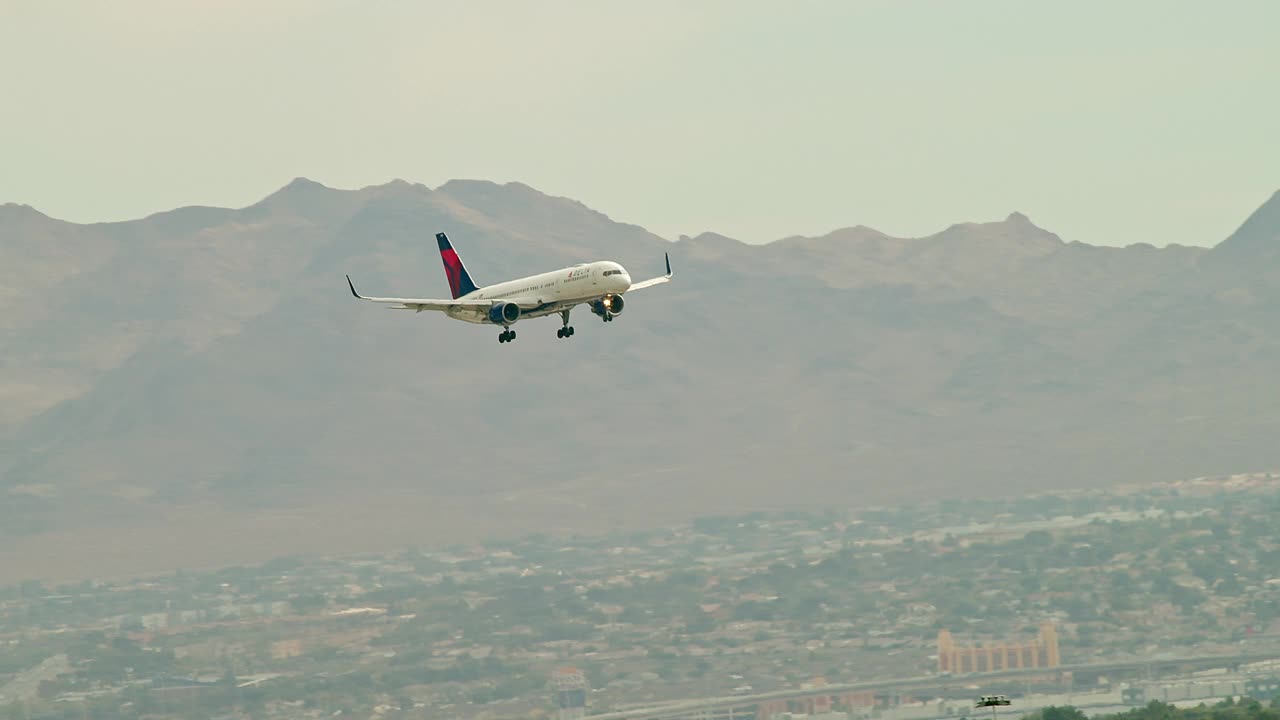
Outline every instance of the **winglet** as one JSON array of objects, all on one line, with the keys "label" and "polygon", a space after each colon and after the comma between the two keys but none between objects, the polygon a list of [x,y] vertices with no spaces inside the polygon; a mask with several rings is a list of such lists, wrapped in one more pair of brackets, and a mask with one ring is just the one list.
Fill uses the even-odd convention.
[{"label": "winglet", "polygon": [[672,271],[669,257],[669,253],[664,253],[666,264],[666,275],[669,279],[673,275]]},{"label": "winglet", "polygon": [[351,280],[348,274],[347,277],[348,282],[352,295],[358,299],[365,299],[357,293]]}]

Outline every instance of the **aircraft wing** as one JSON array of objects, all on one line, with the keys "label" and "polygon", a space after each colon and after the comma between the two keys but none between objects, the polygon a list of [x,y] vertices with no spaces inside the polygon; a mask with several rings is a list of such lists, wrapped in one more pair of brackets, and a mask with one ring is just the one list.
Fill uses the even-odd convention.
[{"label": "aircraft wing", "polygon": [[664,283],[669,282],[673,275],[669,258],[669,254],[665,254],[666,266],[667,271],[665,275],[653,278],[632,284],[628,290],[631,291],[643,289]]},{"label": "aircraft wing", "polygon": [[358,294],[349,276],[347,276],[349,286],[354,297],[363,300],[391,305],[393,309],[400,309],[413,310],[420,312],[424,310],[445,311],[455,308],[489,308],[494,302],[490,300],[450,300],[434,299],[367,297]]}]

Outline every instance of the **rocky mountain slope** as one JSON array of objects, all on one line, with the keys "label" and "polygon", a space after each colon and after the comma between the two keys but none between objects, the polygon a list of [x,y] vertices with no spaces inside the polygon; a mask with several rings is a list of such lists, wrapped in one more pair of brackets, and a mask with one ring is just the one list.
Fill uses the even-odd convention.
[{"label": "rocky mountain slope", "polygon": [[[1017,212],[1000,222],[959,224],[926,238],[896,239],[862,226],[754,247],[710,233],[672,243],[568,200],[519,185],[456,180],[434,190],[403,182],[344,192],[300,178],[253,206],[240,209],[189,207],[123,223],[75,225],[14,205],[0,206],[0,526],[0,580],[52,573],[127,572],[249,560],[259,556],[477,538],[494,532],[585,531],[755,508],[863,504],[941,494],[964,496],[1110,484],[1280,467],[1280,394],[1271,390],[1280,351],[1280,193],[1216,248],[1099,247],[1064,241]],[[579,310],[573,340],[557,341],[555,319],[521,322],[516,343],[498,345],[496,331],[431,315],[393,312],[352,300],[344,284],[348,272],[367,293],[448,297],[432,234],[447,230],[479,283],[597,258],[616,258],[638,279],[662,272],[662,253],[670,251],[677,281],[630,297],[625,314],[608,326]]]}]

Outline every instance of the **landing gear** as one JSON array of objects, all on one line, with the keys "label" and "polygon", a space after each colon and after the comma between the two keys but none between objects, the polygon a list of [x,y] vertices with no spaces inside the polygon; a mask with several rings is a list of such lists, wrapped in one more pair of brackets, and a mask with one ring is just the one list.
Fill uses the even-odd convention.
[{"label": "landing gear", "polygon": [[501,343],[505,343],[513,341],[516,337],[516,332],[508,328],[498,335],[498,341]]},{"label": "landing gear", "polygon": [[605,322],[610,322],[614,320],[614,315],[610,313],[606,312],[601,316],[604,323]]},{"label": "landing gear", "polygon": [[575,334],[574,328],[568,324],[569,322],[569,310],[565,310],[560,313],[563,319],[564,326],[557,330],[557,337],[562,339],[570,337]]}]

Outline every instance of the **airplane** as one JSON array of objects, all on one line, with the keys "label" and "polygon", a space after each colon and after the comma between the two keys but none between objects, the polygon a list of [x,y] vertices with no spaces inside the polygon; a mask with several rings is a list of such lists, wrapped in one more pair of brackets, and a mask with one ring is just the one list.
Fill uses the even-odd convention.
[{"label": "airplane", "polygon": [[498,336],[499,343],[507,343],[516,339],[516,332],[510,328],[519,320],[559,314],[564,322],[556,336],[562,339],[574,336],[574,328],[569,324],[570,310],[583,303],[605,322],[611,322],[625,308],[624,293],[668,282],[673,277],[668,253],[665,258],[667,274],[633,284],[627,271],[616,262],[606,261],[579,264],[559,270],[483,287],[477,287],[445,233],[439,232],[436,237],[453,299],[445,300],[408,298],[366,297],[357,292],[348,274],[347,279],[352,295],[358,299],[391,305],[391,309],[439,311],[452,318],[478,324],[502,325],[504,329]]}]

